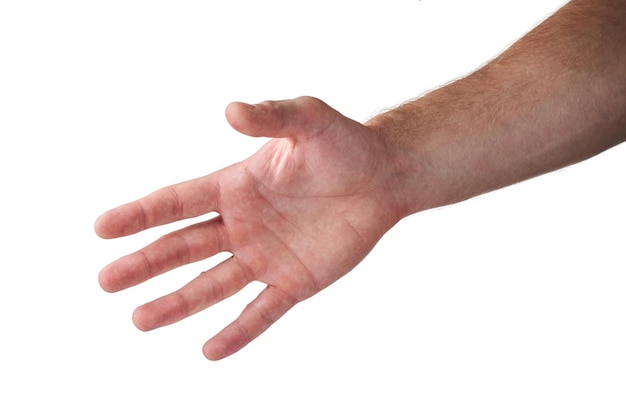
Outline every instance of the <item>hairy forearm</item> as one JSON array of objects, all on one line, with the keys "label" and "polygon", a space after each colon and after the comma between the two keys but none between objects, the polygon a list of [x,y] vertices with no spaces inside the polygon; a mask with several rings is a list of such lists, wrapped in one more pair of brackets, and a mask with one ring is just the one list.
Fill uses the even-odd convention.
[{"label": "hairy forearm", "polygon": [[372,119],[367,123],[385,143],[397,162],[396,174],[405,194],[403,211],[407,214],[425,209],[457,202],[583,160],[626,140],[626,1],[592,0],[573,0],[495,59],[471,75]]}]

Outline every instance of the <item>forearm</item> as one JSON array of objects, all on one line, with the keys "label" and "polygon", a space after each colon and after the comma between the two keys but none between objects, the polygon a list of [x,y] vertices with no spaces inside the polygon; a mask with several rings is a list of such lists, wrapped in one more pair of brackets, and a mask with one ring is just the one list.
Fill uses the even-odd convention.
[{"label": "forearm", "polygon": [[397,161],[396,174],[404,192],[403,211],[407,214],[425,209],[457,202],[588,158],[626,139],[626,1],[572,1],[494,60],[471,75],[370,120],[367,125],[374,129]]}]

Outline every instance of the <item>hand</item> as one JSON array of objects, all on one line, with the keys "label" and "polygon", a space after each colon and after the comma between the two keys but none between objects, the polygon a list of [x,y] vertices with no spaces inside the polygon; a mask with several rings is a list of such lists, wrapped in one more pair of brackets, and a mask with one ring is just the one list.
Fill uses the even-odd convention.
[{"label": "hand", "polygon": [[133,315],[134,324],[141,330],[150,330],[179,321],[236,293],[255,279],[268,285],[246,308],[238,318],[206,343],[202,352],[211,360],[221,359],[239,350],[259,335],[297,303],[315,294],[345,274],[360,262],[387,230],[402,217],[398,198],[393,193],[396,183],[390,153],[371,129],[343,116],[317,99],[304,97],[287,101],[265,102],[255,106],[235,102],[226,109],[227,120],[236,130],[247,135],[274,137],[249,159],[204,177],[161,189],[144,198],[109,211],[97,219],[95,233],[104,238],[122,237],[155,226],[212,212],[218,212],[218,217],[169,233],[143,249],[122,258],[105,267],[99,275],[99,282],[106,291],[118,291],[140,283],[174,268],[227,251],[232,257],[203,273],[178,290],[138,308]]}]

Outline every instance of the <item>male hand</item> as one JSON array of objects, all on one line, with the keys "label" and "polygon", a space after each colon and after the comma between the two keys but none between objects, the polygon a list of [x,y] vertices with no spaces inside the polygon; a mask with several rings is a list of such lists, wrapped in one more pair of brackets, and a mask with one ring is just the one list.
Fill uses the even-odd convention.
[{"label": "male hand", "polygon": [[255,106],[235,102],[226,109],[227,120],[236,130],[247,135],[274,137],[250,158],[207,176],[161,189],[144,198],[104,213],[95,224],[96,233],[103,238],[122,237],[159,225],[216,211],[218,216],[168,234],[148,246],[105,267],[99,275],[100,285],[107,291],[113,292],[133,286],[172,269],[225,251],[232,253],[232,257],[203,273],[175,292],[141,306],[134,312],[133,321],[138,328],[147,331],[176,322],[202,310],[236,293],[253,280],[268,285],[243,311],[239,317],[205,344],[203,351],[207,358],[217,360],[236,352],[258,336],[297,303],[315,294],[341,277],[359,263],[386,231],[402,217],[398,196],[393,194],[397,184],[390,152],[371,129],[343,116],[316,98],[304,97],[293,100],[261,103]]}]

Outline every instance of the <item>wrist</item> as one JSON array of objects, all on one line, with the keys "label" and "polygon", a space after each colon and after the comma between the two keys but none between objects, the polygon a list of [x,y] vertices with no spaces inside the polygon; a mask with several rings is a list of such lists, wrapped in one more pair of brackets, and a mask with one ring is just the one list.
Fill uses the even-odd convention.
[{"label": "wrist", "polygon": [[415,126],[410,127],[403,123],[399,123],[397,113],[388,113],[377,116],[365,123],[366,127],[371,131],[381,145],[385,156],[384,161],[385,177],[389,179],[386,191],[389,195],[389,200],[393,201],[398,220],[420,211],[435,207],[433,191],[428,188],[433,183],[427,180],[429,173],[428,164],[418,142],[407,135],[410,130],[417,131]]}]

